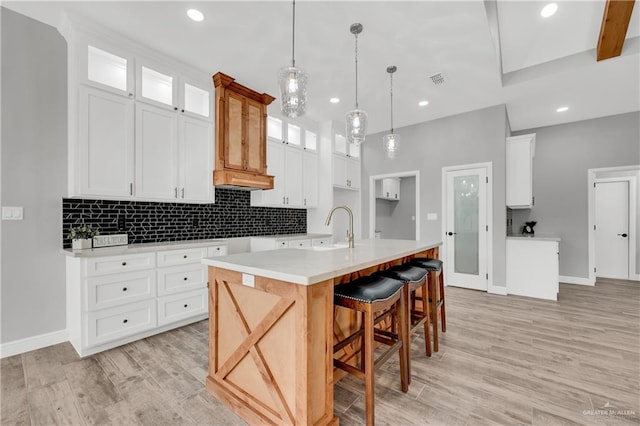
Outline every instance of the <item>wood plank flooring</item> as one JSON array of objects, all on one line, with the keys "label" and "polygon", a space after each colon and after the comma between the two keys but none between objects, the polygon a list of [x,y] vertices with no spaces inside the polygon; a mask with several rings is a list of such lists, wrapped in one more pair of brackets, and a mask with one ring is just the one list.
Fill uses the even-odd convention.
[{"label": "wood plank flooring", "polygon": [[[440,351],[430,358],[425,358],[422,334],[414,335],[412,342],[412,383],[407,394],[401,393],[397,359],[392,357],[376,375],[376,424],[403,425],[613,425],[640,424],[640,283],[600,279],[595,287],[561,284],[558,303],[513,296],[499,296],[447,286],[447,333],[441,334]],[[245,423],[205,391],[203,382],[207,372],[207,320],[82,359],[66,343],[3,359],[1,365],[0,424],[79,425],[89,424],[138,425],[234,425]],[[364,416],[363,382],[348,376],[335,386],[335,411],[342,425],[362,424]]]}]

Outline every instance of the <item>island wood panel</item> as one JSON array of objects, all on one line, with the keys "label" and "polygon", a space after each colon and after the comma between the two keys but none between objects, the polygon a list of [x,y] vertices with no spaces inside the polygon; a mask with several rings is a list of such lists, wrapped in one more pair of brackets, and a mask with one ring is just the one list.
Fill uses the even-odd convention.
[{"label": "island wood panel", "polygon": [[325,343],[332,341],[333,303],[333,280],[306,286],[255,276],[255,287],[242,286],[242,273],[209,267],[210,292],[209,367],[206,388],[249,423],[322,425],[338,423],[333,414],[333,378],[332,347]]},{"label": "island wood panel", "polygon": [[[372,274],[379,271],[387,269],[393,266],[408,262],[414,258],[439,258],[439,251],[437,246],[431,249],[383,263],[334,278],[334,284],[337,285],[347,283],[358,278]],[[334,311],[333,334],[334,344],[344,339],[353,333],[360,327],[361,321],[361,315],[356,311],[342,307],[334,306]],[[357,339],[337,352],[334,356],[344,362],[357,367],[360,358],[359,353],[361,341]],[[333,382],[336,383],[349,373],[334,367],[333,376]],[[392,319],[388,317],[381,323],[383,328],[390,327],[392,323]],[[422,309],[421,300],[416,300],[416,309]],[[417,296],[421,296],[421,288],[416,291]],[[376,347],[381,344],[376,342]]]}]

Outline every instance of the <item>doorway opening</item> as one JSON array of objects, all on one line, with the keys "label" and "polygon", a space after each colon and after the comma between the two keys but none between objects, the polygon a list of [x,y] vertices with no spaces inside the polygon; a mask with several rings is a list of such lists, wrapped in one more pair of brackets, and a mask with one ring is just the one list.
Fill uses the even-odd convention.
[{"label": "doorway opening", "polygon": [[589,179],[588,198],[589,272],[589,285],[595,285],[596,277],[634,280],[640,282],[640,249],[638,245],[639,241],[636,235],[636,231],[640,226],[640,220],[638,216],[640,197],[638,183],[640,176],[640,166],[593,169],[588,170]]},{"label": "doorway opening", "polygon": [[420,239],[420,171],[409,171],[370,176],[369,186],[370,190],[369,205],[369,238],[394,239]]}]

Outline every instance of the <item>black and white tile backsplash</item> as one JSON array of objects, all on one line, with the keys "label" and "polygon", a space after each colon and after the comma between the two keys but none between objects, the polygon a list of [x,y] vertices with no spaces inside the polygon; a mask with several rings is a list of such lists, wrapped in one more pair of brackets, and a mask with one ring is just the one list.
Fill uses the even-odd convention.
[{"label": "black and white tile backsplash", "polygon": [[307,226],[307,211],[302,209],[250,207],[250,191],[217,188],[215,204],[198,204],[155,202],[97,200],[67,198],[62,199],[63,217],[63,248],[71,248],[71,242],[67,237],[71,228],[83,224],[88,224],[99,229],[101,234],[128,233],[129,244],[155,242],[240,237],[264,235],[305,233]]}]

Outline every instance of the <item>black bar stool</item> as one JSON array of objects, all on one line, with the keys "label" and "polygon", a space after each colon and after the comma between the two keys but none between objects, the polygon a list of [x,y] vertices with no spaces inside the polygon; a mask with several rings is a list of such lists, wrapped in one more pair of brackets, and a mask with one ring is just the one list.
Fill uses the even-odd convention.
[{"label": "black bar stool", "polygon": [[[397,279],[403,282],[403,290],[407,301],[406,306],[407,325],[408,329],[407,334],[409,343],[407,349],[407,366],[409,373],[408,378],[410,384],[411,382],[411,365],[410,342],[411,335],[420,327],[422,326],[424,330],[425,352],[426,356],[431,356],[431,347],[429,326],[430,322],[427,282],[427,275],[428,271],[426,269],[408,264],[403,264],[392,267],[386,270],[378,272],[375,274]],[[422,307],[421,311],[416,309],[416,301],[418,297],[415,290],[422,288],[420,297]]]},{"label": "black bar stool", "polygon": [[438,327],[438,317],[440,317],[442,332],[446,332],[446,322],[445,299],[443,266],[443,262],[439,259],[425,258],[414,258],[410,263],[415,266],[426,269],[429,273],[428,280],[428,286],[430,311],[433,327],[434,351],[438,352],[439,348]]},{"label": "black bar stool", "polygon": [[[400,361],[401,387],[403,392],[408,392],[407,361],[406,350],[408,346],[405,301],[402,282],[395,279],[383,276],[372,275],[359,278],[346,284],[334,286],[334,304],[343,307],[362,312],[362,322],[359,330],[334,345],[334,353],[340,350],[358,338],[361,338],[360,350],[361,354],[360,369],[334,358],[334,366],[343,370],[365,381],[366,425],[374,425],[375,396],[374,389],[374,373],[397,349]],[[375,325],[391,314],[397,319],[397,333],[376,328]],[[376,341],[391,346],[384,353],[374,360],[374,345]],[[377,318],[375,314],[379,312],[383,312]]]}]

